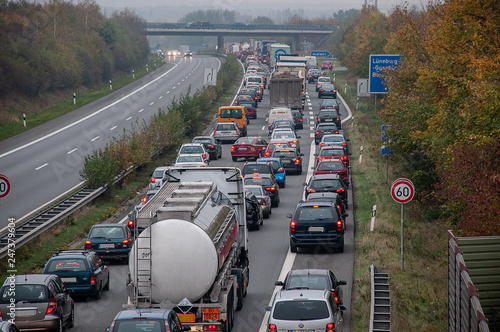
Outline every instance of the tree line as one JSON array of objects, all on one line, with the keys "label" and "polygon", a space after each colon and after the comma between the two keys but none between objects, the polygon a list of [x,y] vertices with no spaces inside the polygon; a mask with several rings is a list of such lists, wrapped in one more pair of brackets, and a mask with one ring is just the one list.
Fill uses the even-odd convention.
[{"label": "tree line", "polygon": [[383,99],[380,117],[386,124],[392,125],[389,134],[391,138],[390,146],[395,152],[394,158],[403,172],[414,181],[421,201],[455,226],[462,236],[500,235],[500,10],[500,5],[497,1],[481,0],[453,0],[455,1],[430,2],[424,11],[399,5],[390,15],[381,14],[374,6],[364,7],[347,30],[339,49],[341,61],[360,77],[368,77],[369,54],[401,54],[402,60],[397,70],[384,72],[389,92]]},{"label": "tree line", "polygon": [[0,0],[0,76],[0,98],[16,93],[33,97],[45,92],[66,89],[71,89],[83,86],[91,87],[111,79],[113,73],[117,71],[130,72],[134,66],[145,63],[149,50],[148,42],[142,32],[143,20],[128,10],[116,12],[110,17],[105,17],[96,2],[89,0],[74,3],[61,0],[52,0],[42,3],[20,0],[14,1]]}]

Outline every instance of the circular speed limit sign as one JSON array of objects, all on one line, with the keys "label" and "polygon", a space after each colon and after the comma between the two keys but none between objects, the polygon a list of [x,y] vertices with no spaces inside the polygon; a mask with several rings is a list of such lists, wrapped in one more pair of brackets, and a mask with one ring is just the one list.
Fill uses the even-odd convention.
[{"label": "circular speed limit sign", "polygon": [[392,183],[391,190],[391,196],[396,202],[401,204],[405,204],[409,202],[413,199],[415,191],[413,183],[409,179],[403,178],[399,178]]},{"label": "circular speed limit sign", "polygon": [[4,175],[0,174],[0,198],[2,198],[8,195],[11,189],[9,179]]}]

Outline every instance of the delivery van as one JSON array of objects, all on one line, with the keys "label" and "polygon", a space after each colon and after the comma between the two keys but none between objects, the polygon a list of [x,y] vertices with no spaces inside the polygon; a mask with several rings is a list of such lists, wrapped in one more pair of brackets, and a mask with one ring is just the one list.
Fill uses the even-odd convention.
[{"label": "delivery van", "polygon": [[218,123],[225,122],[233,122],[237,124],[237,126],[240,131],[241,136],[247,136],[247,123],[248,123],[246,115],[245,106],[224,106],[219,108],[218,117]]}]

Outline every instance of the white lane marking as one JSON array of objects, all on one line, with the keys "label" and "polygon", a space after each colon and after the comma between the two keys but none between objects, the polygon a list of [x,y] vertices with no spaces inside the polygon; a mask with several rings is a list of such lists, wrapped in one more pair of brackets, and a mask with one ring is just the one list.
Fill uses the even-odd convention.
[{"label": "white lane marking", "polygon": [[44,167],[49,165],[50,164],[46,163],[34,169],[37,171],[43,168]]},{"label": "white lane marking", "polygon": [[164,97],[162,96],[160,96],[159,99],[160,100]]},{"label": "white lane marking", "polygon": [[139,113],[143,112],[144,110],[145,109],[141,109],[140,111],[139,109]]},{"label": "white lane marking", "polygon": [[311,115],[309,118],[310,119],[314,119],[314,116]]},{"label": "white lane marking", "polygon": [[171,88],[173,89],[177,88],[175,87],[175,86]]},{"label": "white lane marking", "polygon": [[116,126],[112,126],[114,127],[110,128],[110,130],[113,130],[118,127]]},{"label": "white lane marking", "polygon": [[310,102],[308,102],[308,106],[312,106],[312,103]]},{"label": "white lane marking", "polygon": [[72,123],[53,132],[26,144],[0,155],[0,158],[4,157],[25,148],[37,143],[43,140],[53,136],[86,120],[102,112],[124,100],[142,90],[155,82],[159,80],[176,68],[178,64],[175,64],[172,68],[160,76],[128,94],[112,103],[81,119]]},{"label": "white lane marking", "polygon": [[67,152],[68,155],[78,150],[78,148],[76,148]]},{"label": "white lane marking", "polygon": [[180,80],[183,82],[186,80],[184,79]]},{"label": "white lane marking", "polygon": [[133,118],[131,117],[129,117],[125,120],[128,121]]},{"label": "white lane marking", "polygon": [[315,135],[315,133],[310,133],[310,137],[313,138]]},{"label": "white lane marking", "polygon": [[189,76],[184,77],[187,79],[188,77]]},{"label": "white lane marking", "polygon": [[316,129],[313,127],[309,127],[311,128],[309,129],[314,131]]},{"label": "white lane marking", "polygon": [[180,82],[178,82],[177,85],[180,85]]},{"label": "white lane marking", "polygon": [[97,136],[92,139],[90,140],[93,142],[99,138],[101,137],[99,136]]},{"label": "white lane marking", "polygon": [[167,91],[166,94],[169,94],[170,92],[171,91]]},{"label": "white lane marking", "polygon": [[149,104],[150,106],[154,104],[154,102],[152,102]]},{"label": "white lane marking", "polygon": [[265,129],[265,126],[263,126],[261,130],[262,131],[266,130]]},{"label": "white lane marking", "polygon": [[314,107],[309,107],[309,111],[310,109],[312,112],[313,108]]}]

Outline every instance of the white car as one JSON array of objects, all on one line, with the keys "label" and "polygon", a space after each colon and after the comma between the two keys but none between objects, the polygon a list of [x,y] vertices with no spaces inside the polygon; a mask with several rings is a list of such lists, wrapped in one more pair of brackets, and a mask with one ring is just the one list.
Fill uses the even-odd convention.
[{"label": "white car", "polygon": [[213,136],[218,140],[222,142],[226,142],[229,141],[230,143],[234,143],[241,135],[236,123],[232,122],[222,122],[218,123],[214,131],[214,132]]},{"label": "white car", "polygon": [[296,148],[299,153],[300,153],[300,143],[299,138],[301,138],[301,136],[297,136],[294,131],[288,130],[280,130],[280,128],[277,128],[279,129],[273,131],[271,135],[270,141],[279,140],[289,141],[291,146]]},{"label": "white car", "polygon": [[203,158],[203,154],[182,154],[177,157],[175,164],[174,165],[174,166],[185,167],[207,167],[209,166],[209,162]]},{"label": "white car", "polygon": [[183,155],[190,154],[198,154],[202,155],[205,160],[208,161],[209,159],[209,155],[205,148],[203,144],[199,143],[187,143],[182,145],[178,152],[177,158],[178,156],[185,154]]}]

